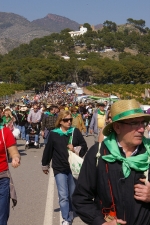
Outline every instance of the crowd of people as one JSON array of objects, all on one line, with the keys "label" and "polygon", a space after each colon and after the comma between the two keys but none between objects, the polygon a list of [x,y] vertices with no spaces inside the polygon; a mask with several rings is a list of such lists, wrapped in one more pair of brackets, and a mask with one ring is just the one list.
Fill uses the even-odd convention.
[{"label": "crowd of people", "polygon": [[[9,215],[9,201],[11,188],[9,182],[11,178],[8,166],[7,151],[12,158],[12,166],[17,168],[20,164],[20,158],[13,132],[14,126],[20,130],[20,139],[25,140],[25,146],[30,146],[31,137],[34,138],[33,145],[37,148],[39,145],[40,134],[43,139],[44,149],[42,159],[42,169],[44,174],[48,174],[51,161],[59,197],[59,204],[63,220],[61,225],[69,225],[73,223],[74,210],[86,224],[97,225],[113,225],[117,224],[140,225],[150,225],[150,174],[149,170],[150,156],[150,140],[144,137],[144,132],[150,120],[150,114],[144,114],[138,102],[133,99],[129,100],[120,100],[111,105],[107,102],[94,103],[92,102],[77,102],[74,91],[68,93],[63,85],[57,84],[49,87],[48,91],[36,94],[31,100],[29,96],[24,96],[20,103],[0,107],[0,136],[1,140],[0,153],[0,176],[0,225],[6,225]],[[81,158],[85,158],[77,181],[73,176],[69,162],[69,151]],[[84,136],[93,135],[95,143],[88,151],[86,140]],[[7,192],[2,204],[1,198]],[[2,187],[7,185],[7,191]],[[11,198],[16,202],[16,197]],[[3,205],[8,202],[7,207]]]},{"label": "crowd of people", "polygon": [[[42,92],[29,97],[29,95],[22,96],[19,103],[14,103],[6,106],[2,105],[0,107],[0,111],[2,115],[3,122],[0,126],[6,126],[13,130],[13,124],[20,130],[20,138],[26,141],[25,145],[28,146],[30,143],[30,134],[34,134],[34,145],[38,146],[39,139],[40,133],[43,138],[44,145],[46,144],[49,136],[49,131],[55,128],[55,124],[57,117],[59,113],[65,110],[69,110],[71,113],[73,118],[72,125],[77,128],[87,136],[93,133],[95,137],[95,141],[97,141],[96,136],[98,137],[99,133],[105,123],[107,113],[110,109],[107,101],[102,103],[90,102],[77,102],[76,99],[77,95],[73,91],[70,93],[67,92],[64,85],[60,85],[56,84],[51,87],[49,87],[49,91]],[[103,121],[97,124],[95,119],[99,115],[99,121]]]}]

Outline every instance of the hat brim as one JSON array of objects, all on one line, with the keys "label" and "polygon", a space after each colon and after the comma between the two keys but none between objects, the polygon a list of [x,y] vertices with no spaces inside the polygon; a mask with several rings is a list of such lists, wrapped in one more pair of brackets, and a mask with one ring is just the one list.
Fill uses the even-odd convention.
[{"label": "hat brim", "polygon": [[129,115],[131,116],[122,117],[122,118],[112,122],[105,126],[103,130],[103,135],[105,136],[109,136],[113,131],[113,123],[124,120],[129,119],[135,118],[144,117],[146,121],[150,121],[150,115],[142,113],[137,113],[139,114]]},{"label": "hat brim", "polygon": [[6,108],[2,110],[4,111],[3,112],[7,111],[11,111],[11,109],[10,108]]},{"label": "hat brim", "polygon": [[22,107],[24,108],[20,108],[20,111],[26,111],[27,109],[27,107]]}]

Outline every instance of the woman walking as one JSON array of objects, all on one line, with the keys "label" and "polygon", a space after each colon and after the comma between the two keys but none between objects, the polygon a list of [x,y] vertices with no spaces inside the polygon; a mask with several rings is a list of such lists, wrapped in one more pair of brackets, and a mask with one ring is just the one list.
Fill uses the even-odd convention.
[{"label": "woman walking", "polygon": [[12,158],[12,166],[15,168],[19,166],[20,164],[20,156],[17,149],[16,145],[16,141],[12,133],[9,128],[5,127],[3,129],[3,122],[0,117],[0,120],[0,167],[0,225],[7,225],[8,218],[9,218],[10,198],[12,198],[14,206],[16,205],[17,201],[14,187],[9,170],[7,154]]},{"label": "woman walking", "polygon": [[6,107],[3,111],[3,116],[2,117],[3,123],[2,121],[3,126],[8,127],[12,132],[14,128],[14,123],[16,120],[14,116],[12,114],[10,107]]},{"label": "woman walking", "polygon": [[[48,175],[49,169],[49,165],[52,158],[52,166],[53,170],[58,191],[59,199],[60,210],[61,210],[63,220],[62,224],[65,225],[70,225],[73,219],[73,212],[71,200],[72,200],[72,195],[74,191],[75,187],[75,184],[74,179],[71,172],[68,160],[68,150],[72,151],[75,155],[76,149],[80,149],[80,151],[78,151],[79,156],[82,157],[84,156],[87,150],[87,145],[80,131],[76,128],[71,127],[72,121],[72,116],[70,111],[63,111],[59,113],[56,123],[55,129],[50,132],[49,138],[46,146],[43,153],[42,164],[43,172]],[[68,143],[70,139],[72,139],[72,143]]]}]

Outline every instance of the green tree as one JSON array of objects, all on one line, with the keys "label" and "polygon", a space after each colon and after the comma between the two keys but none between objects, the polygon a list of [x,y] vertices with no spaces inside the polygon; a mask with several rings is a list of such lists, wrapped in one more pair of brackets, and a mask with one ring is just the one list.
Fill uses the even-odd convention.
[{"label": "green tree", "polygon": [[84,22],[83,27],[87,28],[88,31],[92,31],[91,25],[89,23],[85,23]]},{"label": "green tree", "polygon": [[117,27],[116,23],[115,23],[111,21],[106,20],[103,24],[103,26],[108,28],[110,32],[111,31],[116,32],[117,31]]}]

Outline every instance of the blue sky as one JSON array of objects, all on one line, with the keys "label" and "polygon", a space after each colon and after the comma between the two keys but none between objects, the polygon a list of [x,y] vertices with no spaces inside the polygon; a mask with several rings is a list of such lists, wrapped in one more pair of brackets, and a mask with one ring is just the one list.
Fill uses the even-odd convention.
[{"label": "blue sky", "polygon": [[150,0],[91,0],[29,0],[31,1],[25,0],[0,0],[0,12],[12,12],[20,15],[26,18],[31,21],[35,19],[43,18],[49,13],[58,14],[56,15],[64,16],[77,22],[81,24],[87,22],[93,25],[97,24],[102,23],[107,20],[113,21],[118,24],[126,23],[127,18],[132,18],[136,20],[141,19],[146,20],[146,26],[150,27]]}]

